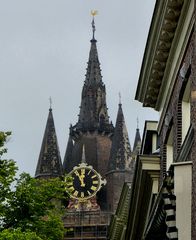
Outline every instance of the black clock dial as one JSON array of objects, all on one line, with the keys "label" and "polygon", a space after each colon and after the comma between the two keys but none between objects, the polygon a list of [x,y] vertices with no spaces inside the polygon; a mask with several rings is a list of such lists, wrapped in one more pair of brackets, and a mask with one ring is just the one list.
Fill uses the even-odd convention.
[{"label": "black clock dial", "polygon": [[100,184],[100,180],[98,174],[93,169],[87,168],[79,168],[77,169],[72,171],[71,173],[72,181],[69,187],[69,190],[71,197],[79,199],[87,199],[95,195],[98,190],[99,190]]}]

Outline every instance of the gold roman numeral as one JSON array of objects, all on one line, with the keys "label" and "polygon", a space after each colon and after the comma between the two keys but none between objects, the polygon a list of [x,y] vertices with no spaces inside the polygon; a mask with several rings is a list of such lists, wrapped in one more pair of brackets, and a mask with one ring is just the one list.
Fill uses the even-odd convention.
[{"label": "gold roman numeral", "polygon": [[92,184],[96,184],[100,183],[96,180],[92,182],[94,183]]},{"label": "gold roman numeral", "polygon": [[85,197],[84,196],[84,192],[81,192],[81,198]]},{"label": "gold roman numeral", "polygon": [[78,196],[78,191],[74,190],[76,191],[72,194],[76,197]]},{"label": "gold roman numeral", "polygon": [[93,186],[92,185],[91,190],[95,191],[97,188],[98,187]]},{"label": "gold roman numeral", "polygon": [[73,184],[73,182],[69,182],[68,181],[67,186],[72,186]]},{"label": "gold roman numeral", "polygon": [[97,175],[94,175],[91,177],[92,179],[97,177]]},{"label": "gold roman numeral", "polygon": [[74,191],[74,187],[72,186],[68,188],[70,192],[71,190],[71,192]]}]

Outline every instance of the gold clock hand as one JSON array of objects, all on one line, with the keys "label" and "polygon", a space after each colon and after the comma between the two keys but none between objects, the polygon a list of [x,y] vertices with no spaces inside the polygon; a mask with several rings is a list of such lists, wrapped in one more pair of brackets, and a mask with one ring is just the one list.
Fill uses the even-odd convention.
[{"label": "gold clock hand", "polygon": [[79,178],[81,183],[81,186],[84,187],[85,187],[85,185],[84,181],[85,175],[83,174],[81,174]]},{"label": "gold clock hand", "polygon": [[82,187],[85,187],[84,179],[85,177],[84,173],[81,173],[81,175],[76,171],[75,173],[78,177],[80,181]]}]

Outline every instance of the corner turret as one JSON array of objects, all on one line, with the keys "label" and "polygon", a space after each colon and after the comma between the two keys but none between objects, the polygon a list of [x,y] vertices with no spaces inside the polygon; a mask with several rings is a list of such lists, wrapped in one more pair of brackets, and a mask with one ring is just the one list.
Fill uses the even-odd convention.
[{"label": "corner turret", "polygon": [[107,200],[109,209],[107,210],[114,212],[116,210],[122,189],[123,184],[126,182],[132,182],[133,178],[134,171],[135,165],[132,156],[131,148],[128,136],[128,134],[123,113],[121,101],[118,106],[118,110],[115,128],[114,133],[112,140],[112,144],[111,148],[109,161],[107,175],[106,173],[107,179]]},{"label": "corner turret", "polygon": [[50,107],[47,122],[43,139],[39,157],[35,174],[36,179],[37,178],[44,178],[57,177],[62,176],[63,172],[62,164],[58,145],[56,133],[55,128],[51,105]]}]

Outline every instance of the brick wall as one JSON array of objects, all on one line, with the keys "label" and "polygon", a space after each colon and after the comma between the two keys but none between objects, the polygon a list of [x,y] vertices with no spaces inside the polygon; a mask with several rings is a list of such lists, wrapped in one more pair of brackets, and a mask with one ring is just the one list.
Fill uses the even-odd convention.
[{"label": "brick wall", "polygon": [[[193,53],[194,34],[192,34],[189,42],[188,43],[187,49],[177,76],[173,92],[171,96],[170,103],[167,110],[162,128],[160,134],[161,157],[161,170],[160,185],[161,185],[165,174],[166,168],[166,153],[167,155],[166,145],[171,128],[173,125],[173,161],[176,162],[179,153],[181,148],[182,140],[182,113],[181,102],[183,93],[188,79],[192,81],[194,72],[193,70],[195,67],[191,62],[191,60]],[[191,122],[193,122],[196,117],[196,110],[193,105],[196,103],[191,103]],[[193,90],[194,85],[190,86]],[[195,90],[196,88],[196,79],[195,81]],[[190,62],[191,64],[191,72],[190,69]],[[196,157],[196,153],[194,156]]]},{"label": "brick wall", "polygon": [[[166,150],[166,146],[168,134],[171,128],[171,125],[173,125],[173,158],[174,162],[176,161],[179,153],[181,149],[182,139],[182,134],[181,129],[183,128],[182,123],[182,117],[181,104],[182,94],[185,88],[186,83],[187,79],[191,82],[191,123],[195,133],[196,129],[196,36],[195,31],[192,34],[187,46],[187,49],[183,60],[181,64],[174,88],[166,114],[165,120],[160,133],[161,151],[162,155],[161,164],[161,171],[160,186],[162,182],[165,174]],[[194,139],[193,145],[191,149],[187,159],[184,159],[184,161],[192,161],[193,165],[192,192],[192,239],[196,239],[196,200],[195,202],[196,196],[196,142]],[[195,140],[196,135],[194,135]],[[183,71],[183,73],[180,72]]]}]

